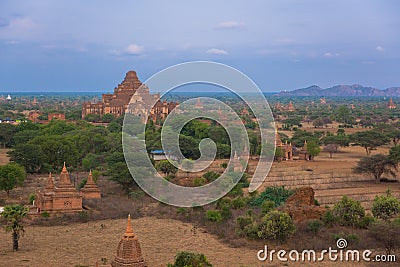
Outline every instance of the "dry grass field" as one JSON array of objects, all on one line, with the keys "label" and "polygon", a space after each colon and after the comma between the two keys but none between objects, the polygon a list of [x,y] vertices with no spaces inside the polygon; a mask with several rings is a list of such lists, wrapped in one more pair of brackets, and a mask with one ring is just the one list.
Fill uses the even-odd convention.
[{"label": "dry grass field", "polygon": [[[0,266],[17,267],[37,267],[52,266],[56,267],[95,266],[96,261],[102,267],[102,258],[106,259],[109,265],[114,257],[119,240],[126,227],[126,220],[122,219],[115,220],[105,220],[93,222],[72,224],[63,226],[30,226],[26,227],[26,234],[20,241],[20,251],[12,253],[11,235],[0,230]],[[256,254],[258,250],[244,247],[231,247],[221,242],[214,236],[201,229],[194,230],[193,225],[170,219],[158,219],[151,217],[132,220],[134,230],[140,241],[144,257],[149,267],[166,266],[167,263],[172,263],[177,252],[183,250],[204,253],[212,264],[216,267],[237,267],[244,266],[251,267],[274,266],[304,266],[304,263],[289,262],[284,264],[276,261],[272,263],[263,263],[257,260]],[[363,263],[351,264],[324,261],[323,266],[374,266]],[[322,266],[321,263],[307,263],[307,266]]]}]

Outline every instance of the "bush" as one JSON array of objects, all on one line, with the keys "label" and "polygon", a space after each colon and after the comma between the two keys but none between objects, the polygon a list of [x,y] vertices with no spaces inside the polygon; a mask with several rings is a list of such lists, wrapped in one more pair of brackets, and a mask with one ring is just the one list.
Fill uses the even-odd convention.
[{"label": "bush", "polygon": [[265,200],[269,200],[274,202],[275,203],[275,207],[279,206],[284,203],[287,199],[287,198],[293,194],[293,192],[294,191],[285,189],[284,186],[275,186],[271,187],[267,187],[264,192],[263,192],[252,200],[249,204],[251,205],[249,206],[256,206],[260,207]]},{"label": "bush", "polygon": [[236,197],[238,198],[233,199],[231,203],[231,208],[234,209],[239,209],[243,208],[246,204],[246,202],[245,198],[241,197]]},{"label": "bush", "polygon": [[368,235],[374,239],[374,240],[385,248],[387,254],[391,254],[393,250],[399,249],[400,247],[400,234],[399,236],[400,229],[400,225],[389,221],[383,221],[385,222],[380,221],[380,222],[373,223],[369,229],[368,234]]},{"label": "bush", "polygon": [[274,209],[275,208],[275,204],[274,202],[269,200],[265,200],[262,204],[261,207],[263,213],[267,213]]},{"label": "bush", "polygon": [[228,196],[232,197],[243,196],[244,192],[243,194],[242,184],[238,183],[235,187],[233,187],[231,191],[228,194]]},{"label": "bush", "polygon": [[208,210],[206,213],[206,217],[208,221],[217,222],[219,222],[223,220],[223,216],[222,216],[220,211],[216,210]]},{"label": "bush", "polygon": [[328,208],[327,212],[326,212],[322,218],[322,220],[325,226],[332,227],[335,223],[336,225],[337,219],[337,217],[335,217],[332,210]]},{"label": "bush", "polygon": [[245,227],[251,224],[252,224],[252,219],[250,217],[244,216],[240,216],[236,218],[236,224],[237,230],[238,228],[241,232],[244,231]]},{"label": "bush", "polygon": [[270,239],[282,241],[286,240],[288,237],[292,236],[295,232],[295,226],[291,217],[287,213],[280,211],[275,210],[268,213],[262,218],[261,222],[258,226],[258,237],[262,239]]},{"label": "bush", "polygon": [[385,220],[388,220],[394,217],[400,213],[400,200],[391,195],[390,191],[387,191],[386,195],[379,196],[375,196],[373,203],[372,210],[374,217]]},{"label": "bush", "polygon": [[351,199],[346,196],[343,196],[341,200],[337,203],[334,206],[333,211],[333,215],[338,218],[337,219],[339,223],[343,226],[348,226],[359,227],[360,224],[362,220],[365,216],[365,211],[364,209],[359,202]]},{"label": "bush", "polygon": [[212,171],[209,171],[202,176],[209,182],[211,182],[215,180],[220,176],[219,174]]},{"label": "bush", "polygon": [[323,225],[321,221],[319,220],[312,220],[307,223],[307,230],[314,234],[315,235],[319,232]]},{"label": "bush", "polygon": [[175,263],[173,264],[167,264],[167,267],[212,267],[212,264],[208,262],[208,261],[204,254],[202,254],[191,252],[183,251],[178,253],[175,257]]},{"label": "bush", "polygon": [[36,195],[34,194],[30,194],[29,197],[29,204],[32,205],[33,205],[34,199],[35,201]]},{"label": "bush", "polygon": [[44,212],[41,212],[41,215],[40,213],[41,217],[45,218],[49,218],[50,217],[50,213],[46,211],[42,211]]},{"label": "bush", "polygon": [[228,198],[224,197],[225,198],[221,198],[217,201],[216,205],[217,209],[223,209],[224,207],[228,207],[228,209],[231,205],[232,200]]},{"label": "bush", "polygon": [[202,186],[206,184],[207,180],[205,178],[201,177],[199,178],[195,178],[193,182],[194,186]]}]

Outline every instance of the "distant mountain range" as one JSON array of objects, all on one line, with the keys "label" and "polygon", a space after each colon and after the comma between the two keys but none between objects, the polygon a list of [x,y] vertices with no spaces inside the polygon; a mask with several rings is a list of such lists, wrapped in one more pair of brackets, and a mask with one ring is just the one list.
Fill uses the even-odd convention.
[{"label": "distant mountain range", "polygon": [[324,89],[318,86],[314,85],[306,88],[298,89],[291,91],[283,91],[277,94],[279,96],[302,96],[325,97],[329,96],[338,97],[342,96],[351,97],[400,97],[400,87],[393,87],[382,90],[375,88],[371,87],[367,87],[357,84],[352,85],[339,85]]}]

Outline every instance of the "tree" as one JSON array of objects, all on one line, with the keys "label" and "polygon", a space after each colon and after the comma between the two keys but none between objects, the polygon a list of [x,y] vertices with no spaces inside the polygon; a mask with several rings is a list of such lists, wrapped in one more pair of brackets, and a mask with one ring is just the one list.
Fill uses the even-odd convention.
[{"label": "tree", "polygon": [[375,196],[373,203],[372,210],[372,214],[377,218],[382,219],[386,221],[399,214],[400,212],[400,200],[393,196],[391,194],[390,190],[388,190],[385,195],[379,196]]},{"label": "tree", "polygon": [[8,197],[11,190],[18,186],[22,186],[25,179],[26,175],[25,171],[23,167],[16,163],[8,163],[8,164],[1,166],[0,167],[0,190],[2,190],[6,191]]},{"label": "tree", "polygon": [[389,140],[387,136],[377,131],[371,130],[369,131],[357,132],[351,135],[350,134],[350,139],[354,144],[355,145],[359,146],[364,147],[366,152],[367,156],[370,155],[371,151],[372,150],[389,142]]},{"label": "tree", "polygon": [[317,142],[316,142],[312,140],[308,142],[307,143],[307,153],[310,155],[312,160],[313,160],[315,156],[318,156],[321,151],[321,149]]},{"label": "tree", "polygon": [[354,122],[354,118],[352,117],[350,113],[350,109],[348,107],[344,106],[339,106],[337,110],[335,111],[335,115],[336,121],[347,124],[350,124]]},{"label": "tree", "polygon": [[280,241],[284,241],[295,233],[295,226],[291,217],[287,213],[280,211],[276,210],[272,210],[265,215],[262,219],[260,224],[258,226],[258,237],[262,239],[271,239]]},{"label": "tree", "polygon": [[196,253],[192,252],[183,251],[178,253],[175,257],[175,263],[173,264],[168,264],[167,267],[212,267],[212,264],[208,262],[208,261],[205,255],[203,254]]},{"label": "tree", "polygon": [[395,145],[397,146],[392,147],[389,152],[389,158],[393,161],[398,164],[400,161],[400,145]]},{"label": "tree", "polygon": [[44,163],[42,152],[40,148],[40,146],[28,143],[26,144],[17,144],[14,149],[8,152],[9,157],[10,155],[10,160],[23,166],[28,173],[31,173],[38,172],[41,168],[45,162]]},{"label": "tree", "polygon": [[334,205],[333,210],[333,214],[337,219],[337,220],[341,225],[346,226],[359,226],[362,220],[365,216],[365,211],[364,209],[359,202],[351,199],[346,196],[343,196],[341,200]]},{"label": "tree", "polygon": [[155,164],[155,167],[157,171],[161,171],[162,172],[168,176],[170,174],[176,174],[176,173],[178,170],[178,168],[173,165],[169,160],[161,160]]},{"label": "tree", "polygon": [[0,123],[0,143],[4,144],[3,145],[3,148],[10,147],[12,144],[13,139],[13,135],[17,132],[17,127],[11,124],[5,123]]},{"label": "tree", "polygon": [[116,117],[112,114],[109,113],[105,114],[101,117],[101,121],[104,122],[108,123],[114,120],[115,118]]},{"label": "tree", "polygon": [[330,158],[332,158],[334,152],[335,154],[337,151],[337,146],[333,144],[327,144],[323,149],[323,151],[328,152],[330,154]]},{"label": "tree", "polygon": [[24,206],[17,204],[12,205],[6,206],[5,205],[4,210],[1,214],[1,216],[5,218],[7,220],[6,231],[12,231],[13,243],[13,250],[17,252],[19,248],[19,244],[18,244],[20,236],[24,234],[24,228],[22,224],[22,219],[27,216],[28,210],[28,208]]},{"label": "tree", "polygon": [[362,173],[371,174],[375,177],[376,181],[378,181],[384,172],[393,175],[391,176],[395,177],[395,173],[394,170],[397,170],[397,164],[387,156],[381,154],[377,154],[369,157],[365,157],[361,159],[360,160],[355,168],[353,168],[353,172],[356,173]]}]

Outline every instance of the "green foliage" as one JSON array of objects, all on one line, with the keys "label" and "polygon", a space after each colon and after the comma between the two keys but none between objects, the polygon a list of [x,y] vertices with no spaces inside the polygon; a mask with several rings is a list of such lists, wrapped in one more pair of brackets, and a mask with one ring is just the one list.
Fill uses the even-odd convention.
[{"label": "green foliage", "polygon": [[379,132],[374,130],[369,130],[371,131],[367,131],[357,132],[351,135],[350,136],[350,141],[354,143],[354,145],[360,146],[365,148],[367,156],[372,152],[370,151],[389,142],[389,140],[387,136]]},{"label": "green foliage", "polygon": [[390,160],[391,160],[395,163],[398,164],[400,161],[400,145],[396,145],[391,148],[389,152],[389,156]]},{"label": "green foliage", "polygon": [[50,217],[50,213],[46,211],[42,211],[44,212],[41,212],[41,215],[40,213],[41,217],[45,218],[49,218]]},{"label": "green foliage", "polygon": [[252,224],[253,222],[251,217],[245,216],[240,216],[236,218],[236,227],[240,234],[241,233],[242,233],[248,225]]},{"label": "green foliage", "polygon": [[271,239],[280,241],[284,241],[295,233],[295,226],[291,217],[287,213],[275,210],[273,210],[265,215],[262,219],[260,224],[258,226],[258,230],[257,234],[260,239]]},{"label": "green foliage", "polygon": [[0,166],[0,190],[2,190],[6,191],[8,197],[10,191],[16,187],[18,186],[22,186],[24,181],[26,177],[26,173],[24,168],[18,164],[16,163],[12,163],[12,162],[5,165]]},{"label": "green foliage", "polygon": [[364,209],[359,202],[351,199],[346,196],[343,196],[341,200],[335,204],[333,210],[333,215],[338,218],[337,219],[337,220],[341,225],[346,226],[358,227],[365,216],[365,211]]},{"label": "green foliage", "polygon": [[271,211],[275,208],[275,202],[268,200],[264,200],[266,201],[263,201],[261,205],[261,209],[263,213],[267,213]]},{"label": "green foliage", "polygon": [[218,173],[211,171],[206,172],[203,176],[208,182],[211,182],[217,179],[220,175]]},{"label": "green foliage", "polygon": [[1,214],[2,217],[6,219],[7,223],[6,227],[6,231],[10,231],[12,232],[13,240],[13,250],[16,251],[20,248],[19,247],[18,242],[21,235],[24,234],[24,227],[22,223],[23,218],[27,216],[28,212],[29,209],[27,207],[17,204],[12,205],[6,206],[5,205],[4,210]]},{"label": "green foliage", "polygon": [[29,197],[29,203],[31,206],[36,198],[36,195],[34,194],[30,194]]},{"label": "green foliage", "polygon": [[205,178],[201,177],[197,178],[196,177],[193,181],[193,185],[196,186],[196,187],[205,185],[207,182],[207,180]]},{"label": "green foliage", "polygon": [[242,197],[237,197],[233,199],[231,203],[231,208],[234,209],[240,209],[246,206],[246,199]]},{"label": "green foliage", "polygon": [[178,253],[175,257],[175,263],[173,264],[168,264],[167,267],[212,267],[212,264],[208,262],[208,261],[205,255],[193,252],[192,252],[183,251]]},{"label": "green foliage", "polygon": [[233,197],[243,196],[244,192],[243,191],[243,185],[241,183],[237,183],[239,184],[236,184],[228,194],[228,196]]},{"label": "green foliage", "polygon": [[220,211],[216,210],[208,210],[206,213],[206,217],[208,221],[217,222],[221,222],[223,220],[223,216],[222,216]]},{"label": "green foliage", "polygon": [[292,190],[285,189],[284,186],[274,186],[272,187],[268,187],[260,194],[256,197],[250,202],[249,203],[250,206],[256,206],[260,207],[265,200],[267,200],[271,201],[275,203],[275,207],[279,206],[285,202],[287,198],[293,194]]},{"label": "green foliage", "polygon": [[169,160],[161,160],[155,164],[155,167],[157,171],[160,171],[167,175],[172,174],[176,174],[178,170],[178,168],[173,165]]},{"label": "green foliage", "polygon": [[379,180],[383,173],[387,173],[390,174],[395,177],[396,173],[393,171],[397,169],[397,164],[389,158],[389,156],[384,155],[380,154],[376,154],[371,156],[360,159],[355,168],[353,168],[353,172],[358,173],[362,173],[371,174],[376,178],[374,179]]},{"label": "green foliage", "polygon": [[311,139],[308,143],[307,141],[307,153],[313,157],[311,158],[313,158],[318,155],[321,151],[321,149],[319,145],[316,141],[312,140]]},{"label": "green foliage", "polygon": [[395,197],[391,195],[390,191],[388,190],[386,195],[379,196],[375,196],[373,203],[372,210],[374,217],[385,220],[388,220],[394,217],[400,213],[400,200]]},{"label": "green foliage", "polygon": [[322,220],[325,226],[326,226],[330,227],[335,226],[333,225],[337,223],[337,217],[334,215],[332,210],[330,209],[328,209],[322,218]]},{"label": "green foliage", "polygon": [[307,222],[307,230],[311,232],[314,236],[315,235],[319,232],[323,225],[323,223],[319,220],[311,220]]}]

